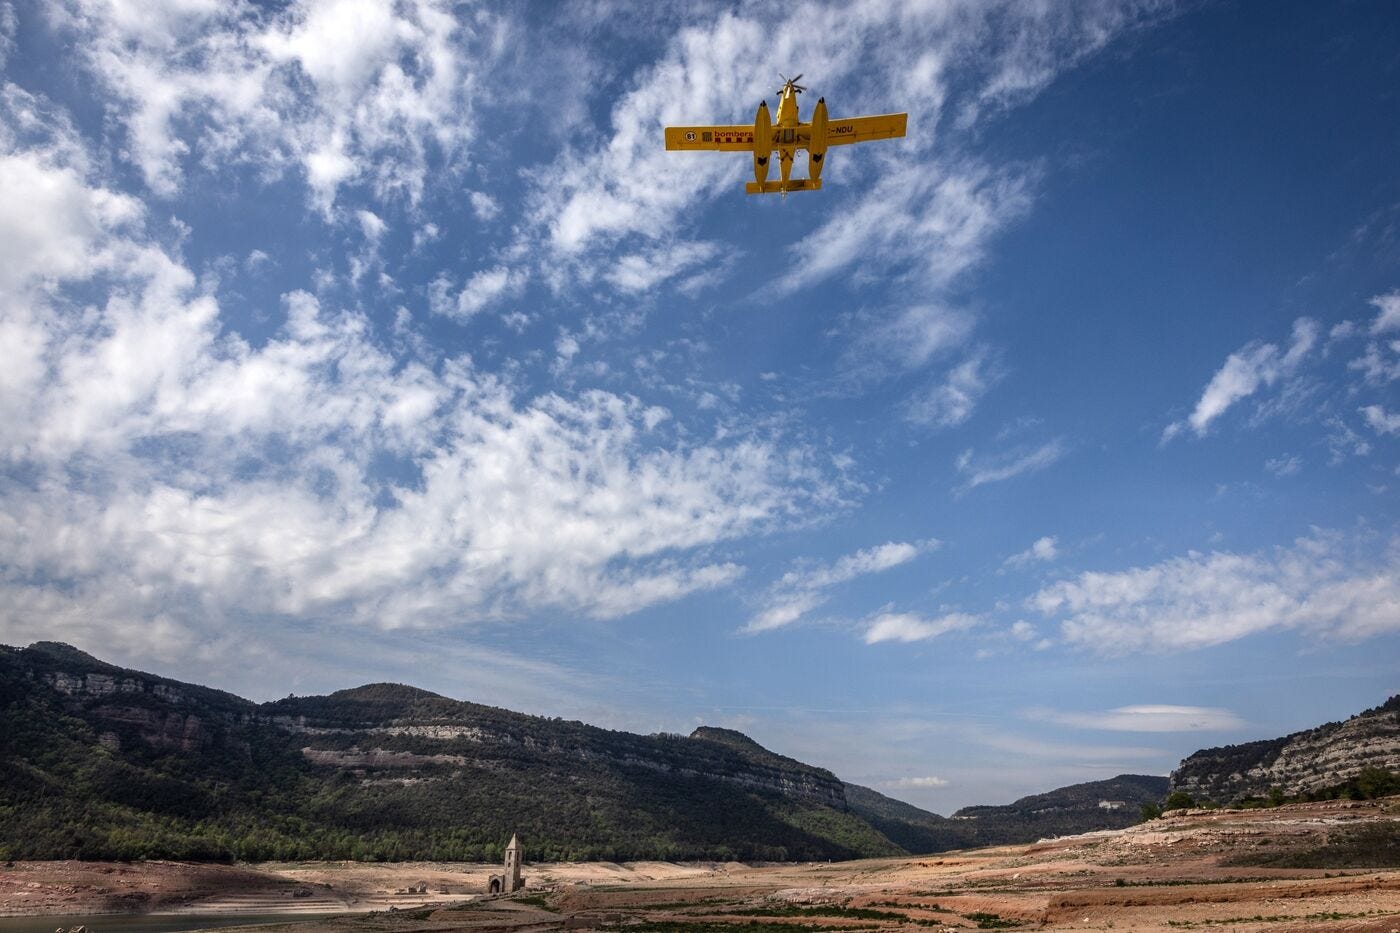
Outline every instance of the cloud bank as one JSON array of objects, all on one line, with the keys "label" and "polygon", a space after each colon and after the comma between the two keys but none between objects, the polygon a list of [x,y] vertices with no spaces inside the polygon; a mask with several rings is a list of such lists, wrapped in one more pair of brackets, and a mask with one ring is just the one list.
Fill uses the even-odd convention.
[{"label": "cloud bank", "polygon": [[1150,566],[1115,572],[1090,572],[1046,586],[1031,597],[1030,604],[1046,616],[1061,619],[1061,636],[1070,644],[1104,654],[1203,648],[1273,631],[1299,630],[1318,638],[1355,641],[1400,630],[1400,550],[1394,543],[1381,547],[1365,538],[1349,539],[1335,533],[1321,532],[1287,546],[1249,554],[1193,552]]},{"label": "cloud bank", "polygon": [[1193,706],[1144,704],[1125,706],[1103,711],[1085,712],[1071,712],[1040,708],[1028,710],[1025,715],[1028,719],[1087,729],[1132,732],[1174,732],[1225,731],[1242,728],[1246,725],[1237,715],[1226,709]]},{"label": "cloud bank", "polygon": [[8,641],[48,637],[146,645],[163,657],[244,620],[328,620],[383,628],[457,625],[553,610],[607,619],[732,582],[743,572],[737,564],[708,556],[708,547],[794,520],[836,500],[835,473],[809,449],[754,435],[714,442],[668,433],[666,412],[626,395],[597,390],[523,396],[505,380],[477,369],[470,358],[423,355],[415,341],[385,339],[360,310],[331,306],[306,290],[285,293],[269,337],[257,345],[222,325],[218,296],[148,230],[144,205],[101,184],[71,127],[36,98],[7,87],[4,125],[26,130],[0,137],[0,206],[0,240],[8,254],[0,272],[0,328],[10,359],[4,371],[0,543],[0,624]]}]

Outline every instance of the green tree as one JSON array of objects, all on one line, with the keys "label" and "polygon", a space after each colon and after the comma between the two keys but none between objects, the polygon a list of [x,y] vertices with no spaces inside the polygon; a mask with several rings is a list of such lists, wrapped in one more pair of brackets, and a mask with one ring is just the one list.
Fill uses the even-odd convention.
[{"label": "green tree", "polygon": [[1167,811],[1176,809],[1193,808],[1196,804],[1194,798],[1184,791],[1177,790],[1170,793],[1162,805],[1162,810]]},{"label": "green tree", "polygon": [[1353,780],[1356,788],[1363,799],[1373,799],[1384,796],[1400,793],[1400,778],[1389,770],[1374,766],[1366,766]]}]

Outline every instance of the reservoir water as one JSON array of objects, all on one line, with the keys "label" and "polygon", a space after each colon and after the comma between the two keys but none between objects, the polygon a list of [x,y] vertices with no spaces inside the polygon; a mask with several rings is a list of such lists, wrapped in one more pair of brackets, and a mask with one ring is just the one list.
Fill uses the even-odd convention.
[{"label": "reservoir water", "polygon": [[190,931],[259,924],[291,923],[343,916],[343,912],[337,913],[227,914],[147,915],[118,914],[22,917],[0,917],[0,933],[53,933],[58,929],[69,930],[78,925],[86,926],[88,933],[186,933]]}]

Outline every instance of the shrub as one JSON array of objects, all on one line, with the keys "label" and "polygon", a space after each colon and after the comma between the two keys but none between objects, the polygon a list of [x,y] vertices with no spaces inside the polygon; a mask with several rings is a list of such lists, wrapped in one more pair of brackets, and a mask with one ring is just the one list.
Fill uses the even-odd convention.
[{"label": "shrub", "polygon": [[1162,806],[1162,811],[1167,811],[1175,809],[1193,808],[1196,804],[1194,798],[1184,791],[1178,790],[1169,794]]}]

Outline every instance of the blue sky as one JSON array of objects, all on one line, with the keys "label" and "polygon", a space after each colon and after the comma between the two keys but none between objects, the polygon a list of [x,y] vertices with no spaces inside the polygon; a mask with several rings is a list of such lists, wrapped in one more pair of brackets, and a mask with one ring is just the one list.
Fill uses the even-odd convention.
[{"label": "blue sky", "polygon": [[[527,4],[70,0],[0,4],[0,589],[0,642],[61,638],[109,659],[266,698],[397,679],[471,700],[646,732],[725,724],[840,775],[941,812],[1124,772],[1165,773],[1195,748],[1280,734],[1359,711],[1395,693],[1400,629],[1397,444],[1400,434],[1400,17],[1392,4],[1082,3]],[[664,123],[744,122],[782,73],[800,73],[836,116],[908,110],[908,138],[833,151],[821,193],[747,198],[742,155],[663,151]]]}]

